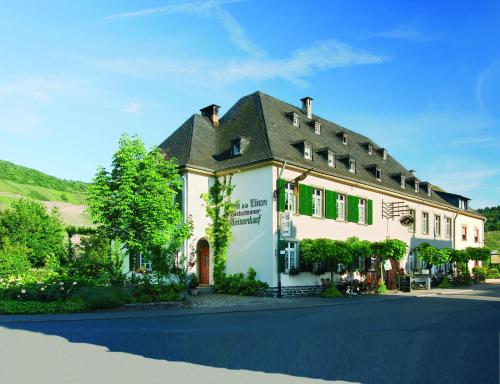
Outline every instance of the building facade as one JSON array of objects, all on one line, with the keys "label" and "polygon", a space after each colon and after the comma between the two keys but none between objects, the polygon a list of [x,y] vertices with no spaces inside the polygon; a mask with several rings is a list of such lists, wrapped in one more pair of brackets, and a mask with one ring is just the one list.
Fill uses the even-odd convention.
[{"label": "building facade", "polygon": [[[184,252],[197,260],[193,270],[199,275],[201,283],[211,285],[213,281],[212,253],[204,232],[209,223],[201,193],[207,193],[215,178],[231,175],[234,186],[233,198],[240,201],[232,220],[234,241],[229,246],[226,267],[228,273],[245,272],[253,266],[259,279],[267,282],[272,292],[280,280],[285,293],[307,293],[307,289],[315,289],[323,276],[306,271],[292,276],[289,272],[300,265],[300,240],[307,238],[326,238],[341,240],[354,236],[363,240],[378,241],[389,238],[403,240],[409,245],[408,254],[400,266],[407,270],[415,270],[421,267],[414,248],[423,242],[442,248],[482,247],[484,243],[484,218],[469,209],[469,199],[443,190],[427,181],[420,181],[414,171],[406,169],[393,158],[387,150],[365,137],[313,114],[312,110],[313,100],[309,97],[303,98],[301,108],[284,102],[258,91],[241,99],[220,119],[218,105],[211,105],[189,119],[159,146],[168,157],[175,157],[179,163],[184,183],[182,195],[184,215],[192,217],[194,224],[193,237],[184,244]],[[410,215],[414,221],[409,226],[401,225],[400,218]],[[360,262],[359,269],[363,270],[366,266]]]}]

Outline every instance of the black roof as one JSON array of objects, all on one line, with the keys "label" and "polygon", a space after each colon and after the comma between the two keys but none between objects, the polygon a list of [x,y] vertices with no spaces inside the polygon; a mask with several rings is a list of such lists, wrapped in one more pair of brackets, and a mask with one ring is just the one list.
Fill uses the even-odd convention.
[{"label": "black roof", "polygon": [[[404,190],[401,186],[400,176],[406,176],[409,182],[415,177],[388,153],[386,161],[382,156],[383,149],[368,138],[316,115],[309,119],[302,109],[260,92],[255,92],[240,99],[219,121],[219,125],[216,129],[207,117],[196,114],[192,116],[160,145],[169,157],[175,157],[181,167],[191,167],[213,172],[267,160],[286,161],[290,164],[311,168],[315,171],[365,183],[443,204],[451,205],[434,191],[431,196],[427,196],[427,190],[423,188],[417,193],[410,182]],[[243,136],[248,143],[240,155],[231,156],[231,142]],[[335,168],[328,165],[327,158],[318,153],[326,148],[334,152],[338,160]],[[302,141],[309,143],[312,147],[313,156],[312,160],[305,159],[300,147],[295,144]],[[349,172],[348,165],[341,161],[346,158],[356,159],[356,174]],[[301,117],[299,127],[293,126],[290,116],[293,111]],[[378,166],[382,171],[382,181],[377,181],[374,170]],[[314,130],[314,122],[321,122],[321,134],[316,134]],[[347,134],[347,145],[342,143],[341,132]],[[373,155],[368,154],[367,142],[373,146]]]}]

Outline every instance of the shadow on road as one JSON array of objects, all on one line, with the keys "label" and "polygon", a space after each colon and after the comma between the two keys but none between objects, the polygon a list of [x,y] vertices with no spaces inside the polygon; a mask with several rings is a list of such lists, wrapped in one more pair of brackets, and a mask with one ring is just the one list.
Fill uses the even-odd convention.
[{"label": "shadow on road", "polygon": [[284,374],[321,379],[368,383],[498,383],[500,315],[500,302],[496,301],[456,297],[452,300],[440,296],[402,297],[392,300],[374,302],[362,301],[348,305],[269,311],[117,319],[7,323],[1,325],[6,328],[25,330],[60,336],[74,343],[88,343],[107,347],[111,352],[122,352],[161,360],[193,363],[206,366]]}]

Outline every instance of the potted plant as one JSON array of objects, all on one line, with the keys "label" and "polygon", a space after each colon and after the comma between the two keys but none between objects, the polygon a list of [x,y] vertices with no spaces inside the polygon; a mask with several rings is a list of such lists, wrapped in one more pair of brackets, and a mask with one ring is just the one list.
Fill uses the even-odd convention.
[{"label": "potted plant", "polygon": [[198,292],[199,280],[196,274],[194,273],[189,274],[188,287],[190,290],[191,295],[198,295]]}]

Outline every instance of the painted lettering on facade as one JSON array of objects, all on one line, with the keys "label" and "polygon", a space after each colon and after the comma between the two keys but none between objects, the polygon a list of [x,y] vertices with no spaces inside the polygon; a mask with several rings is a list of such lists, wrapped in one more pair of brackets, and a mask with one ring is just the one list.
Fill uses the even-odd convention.
[{"label": "painted lettering on facade", "polygon": [[240,202],[238,205],[236,210],[230,219],[233,226],[240,225],[255,224],[260,225],[262,218],[262,209],[259,207],[264,207],[268,205],[267,199],[259,199],[253,198],[246,202]]}]

